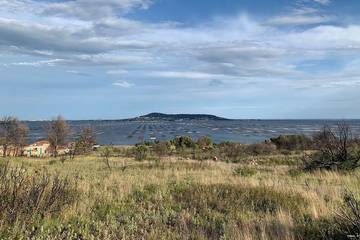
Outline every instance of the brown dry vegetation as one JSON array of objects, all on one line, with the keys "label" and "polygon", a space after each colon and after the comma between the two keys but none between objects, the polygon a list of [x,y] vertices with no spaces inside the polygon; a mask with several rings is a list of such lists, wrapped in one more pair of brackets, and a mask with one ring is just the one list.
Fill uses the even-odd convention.
[{"label": "brown dry vegetation", "polygon": [[[16,158],[10,159],[10,169],[21,167],[26,170],[25,182],[30,190],[42,185],[42,176],[46,176],[45,196],[40,205],[45,207],[48,199],[53,193],[57,197],[64,196],[70,199],[60,199],[56,204],[56,211],[47,211],[46,207],[40,208],[38,212],[24,218],[24,210],[28,208],[26,196],[36,196],[36,188],[31,195],[23,189],[21,203],[16,210],[9,205],[3,205],[3,211],[19,211],[10,224],[7,216],[2,215],[0,226],[0,239],[178,239],[346,239],[335,219],[337,211],[342,204],[344,191],[359,192],[360,180],[360,171],[346,172],[317,171],[309,173],[298,170],[301,154],[281,155],[262,155],[245,158],[240,163],[231,163],[208,161],[180,160],[176,157],[163,157],[139,162],[123,156],[109,158],[110,169],[100,155],[80,156],[64,161],[57,159],[32,159]],[[64,185],[58,195],[51,190],[58,181],[66,178]],[[251,165],[255,158],[258,165]],[[68,181],[72,182],[76,185],[69,185]]]}]

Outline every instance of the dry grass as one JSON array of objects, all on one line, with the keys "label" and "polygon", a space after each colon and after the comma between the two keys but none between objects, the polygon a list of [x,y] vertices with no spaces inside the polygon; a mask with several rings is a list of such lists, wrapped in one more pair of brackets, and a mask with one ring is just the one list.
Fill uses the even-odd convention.
[{"label": "dry grass", "polygon": [[[280,165],[274,160],[276,156],[256,157],[262,165],[244,167],[254,169],[254,174],[248,175],[234,174],[234,170],[245,166],[241,164],[208,161],[176,160],[176,158],[167,158],[157,161],[136,162],[132,159],[120,157],[110,159],[111,171],[104,163],[99,156],[86,156],[64,161],[51,159],[29,159],[21,158],[11,159],[11,166],[23,166],[27,168],[29,173],[35,174],[36,170],[46,168],[49,173],[71,178],[76,180],[81,197],[79,201],[62,213],[60,218],[41,223],[46,229],[50,229],[48,235],[53,234],[53,239],[71,239],[81,232],[83,239],[93,238],[112,239],[134,239],[134,237],[142,236],[147,239],[209,239],[213,230],[215,239],[221,239],[215,232],[222,235],[223,239],[302,239],[302,234],[297,231],[297,226],[306,216],[313,221],[332,218],[334,209],[341,203],[344,189],[360,192],[360,171],[345,173],[320,171],[312,173],[298,172],[295,165]],[[192,197],[188,202],[200,200],[195,197],[210,198],[212,192],[206,192],[202,186],[223,186],[236,193],[230,196],[218,195],[224,197],[223,202],[236,200],[233,196],[254,189],[269,189],[270,202],[274,201],[280,205],[273,213],[267,209],[260,213],[256,208],[240,209],[232,208],[230,204],[224,207],[224,213],[217,209],[224,206],[219,203],[211,210],[202,209],[203,213],[198,213],[201,203],[198,208],[183,208],[183,200],[177,202],[169,192],[173,191],[173,183],[179,184],[183,183],[190,184],[201,195],[191,195],[186,188],[178,191],[186,196]],[[296,211],[280,201],[281,196],[291,196],[304,200],[304,204]],[[75,221],[72,225],[77,227],[68,231],[65,235],[59,235],[52,227],[52,221],[64,224]],[[105,219],[93,217],[94,207],[99,205],[101,210],[108,203],[110,210],[105,211]],[[135,189],[145,196],[143,201],[148,201],[150,205],[144,205],[132,201]],[[120,221],[116,211],[134,218]],[[174,217],[175,223],[164,223],[164,215]],[[279,159],[293,159],[300,156],[280,156]],[[147,186],[154,186],[157,190],[146,192]],[[217,226],[215,230],[206,225],[206,221]],[[148,216],[148,220],[136,219],[140,216]],[[89,219],[95,219],[96,223],[89,223]],[[198,215],[204,219],[193,219]],[[37,239],[42,239],[40,232]],[[261,194],[255,196],[261,199]],[[157,202],[164,204],[158,206]],[[216,229],[221,225],[221,230]],[[138,229],[142,226],[145,230]],[[134,207],[135,203],[140,205]]]}]

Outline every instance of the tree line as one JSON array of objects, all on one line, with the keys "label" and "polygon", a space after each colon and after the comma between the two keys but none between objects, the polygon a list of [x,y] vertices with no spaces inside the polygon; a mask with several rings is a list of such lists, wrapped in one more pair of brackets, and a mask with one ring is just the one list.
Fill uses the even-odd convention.
[{"label": "tree line", "polygon": [[[28,136],[29,130],[28,126],[15,117],[7,116],[0,119],[0,145],[2,148],[2,154],[4,158],[10,155],[15,156],[21,156],[25,147],[28,143]],[[43,126],[47,137],[45,139],[49,141],[50,147],[50,152],[52,156],[57,157],[59,153],[59,147],[66,145],[71,135],[73,134],[69,125],[62,116],[57,116]],[[75,141],[68,146],[70,155],[81,154],[91,151],[93,145],[97,143],[94,129],[90,127],[84,127],[79,133],[75,133]]]}]

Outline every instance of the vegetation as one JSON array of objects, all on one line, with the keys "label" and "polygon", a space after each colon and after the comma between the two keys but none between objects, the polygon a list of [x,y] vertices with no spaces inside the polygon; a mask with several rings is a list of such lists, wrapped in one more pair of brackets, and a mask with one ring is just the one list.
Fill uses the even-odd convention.
[{"label": "vegetation", "polygon": [[63,179],[56,175],[51,175],[44,171],[38,171],[31,175],[27,173],[27,169],[23,167],[12,167],[7,163],[0,164],[0,239],[6,238],[13,239],[23,237],[23,233],[17,233],[26,229],[28,235],[32,234],[37,229],[27,229],[29,224],[33,226],[43,223],[47,219],[57,218],[66,208],[72,205],[76,201],[78,194],[76,187],[68,178]]},{"label": "vegetation", "polygon": [[97,144],[96,134],[94,129],[90,127],[87,127],[82,129],[76,138],[75,143],[72,144],[71,152],[72,158],[76,155],[82,155],[91,153],[93,149],[93,146]]},{"label": "vegetation", "polygon": [[349,126],[345,123],[339,123],[336,130],[326,127],[320,132],[314,136],[314,141],[319,150],[306,159],[306,164],[305,168],[308,170],[320,169],[349,170],[354,169],[358,167],[360,163],[360,146],[358,140],[353,135]]},{"label": "vegetation", "polygon": [[48,138],[53,154],[54,158],[58,156],[58,147],[62,145],[66,144],[67,138],[69,136],[70,132],[70,128],[66,121],[65,121],[63,117],[59,116],[55,119],[53,119],[45,129],[48,136]]},{"label": "vegetation", "polygon": [[[105,167],[103,161],[105,148],[88,156],[78,156],[61,164],[56,158],[39,159],[13,158],[9,163],[1,165],[0,190],[1,198],[0,239],[49,239],[155,239],[249,239],[347,239],[358,234],[359,201],[355,194],[344,194],[345,187],[350,192],[358,193],[360,184],[359,169],[351,174],[327,171],[294,173],[301,165],[290,165],[274,162],[272,158],[279,155],[261,155],[258,166],[245,163],[231,163],[208,161],[180,160],[175,156],[162,157],[162,161],[150,160],[135,161],[135,159],[121,156],[109,146],[106,157],[111,164],[111,172]],[[301,160],[301,155],[292,156]]]},{"label": "vegetation", "polygon": [[109,147],[107,146],[102,149],[101,153],[100,157],[101,156],[103,161],[108,169],[111,170],[110,158],[112,154],[112,149]]},{"label": "vegetation", "polygon": [[139,145],[134,148],[134,155],[136,160],[138,161],[142,161],[146,159],[147,159],[148,155],[150,151],[149,147],[145,145]]},{"label": "vegetation", "polygon": [[[358,168],[359,140],[351,134],[351,129],[344,124],[340,124],[337,129],[325,128],[311,139],[311,144],[305,136],[283,136],[261,143],[246,145],[228,142],[217,144],[207,137],[194,140],[189,137],[178,137],[171,141],[145,143],[134,146],[103,146],[97,151],[91,151],[91,146],[96,143],[93,129],[84,129],[76,139],[77,152],[68,160],[54,158],[32,159],[17,157],[0,160],[0,239],[228,239],[360,239],[360,172]],[[63,129],[61,136],[67,136],[67,128],[62,118],[57,118],[52,129]]]},{"label": "vegetation", "polygon": [[272,143],[276,145],[277,149],[282,150],[287,150],[291,151],[298,150],[305,150],[312,149],[312,139],[304,135],[283,135],[278,137],[270,139]]},{"label": "vegetation", "polygon": [[10,155],[14,156],[18,156],[22,154],[22,151],[27,142],[26,137],[27,137],[28,129],[24,124],[20,123],[20,122],[17,118],[11,117],[4,117],[0,122],[0,143],[2,147],[2,153],[3,157],[9,156]]},{"label": "vegetation", "polygon": [[336,218],[336,223],[339,227],[340,231],[339,235],[342,234],[354,239],[360,239],[360,200],[355,194],[350,192],[346,192],[344,195],[343,201],[344,201],[343,205],[337,213]]}]

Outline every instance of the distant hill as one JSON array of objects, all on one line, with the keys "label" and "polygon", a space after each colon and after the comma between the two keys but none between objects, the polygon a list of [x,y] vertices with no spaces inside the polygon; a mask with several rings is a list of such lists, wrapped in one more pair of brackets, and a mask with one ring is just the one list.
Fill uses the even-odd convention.
[{"label": "distant hill", "polygon": [[202,114],[173,114],[155,113],[151,113],[146,115],[134,118],[132,120],[154,121],[160,121],[158,120],[167,121],[172,121],[191,120],[222,120],[222,121],[226,120],[230,120],[231,119],[222,118],[214,115]]}]

